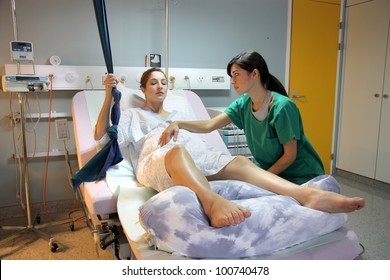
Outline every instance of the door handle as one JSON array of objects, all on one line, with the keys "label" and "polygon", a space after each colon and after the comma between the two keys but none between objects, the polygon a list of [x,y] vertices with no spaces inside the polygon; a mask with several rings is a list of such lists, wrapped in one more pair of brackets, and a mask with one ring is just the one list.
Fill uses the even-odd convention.
[{"label": "door handle", "polygon": [[307,97],[304,95],[296,95],[296,92],[294,88],[292,91],[292,100],[295,101],[295,99],[303,99]]},{"label": "door handle", "polygon": [[387,98],[386,99],[390,96],[388,94],[384,94],[383,97],[383,98]]}]

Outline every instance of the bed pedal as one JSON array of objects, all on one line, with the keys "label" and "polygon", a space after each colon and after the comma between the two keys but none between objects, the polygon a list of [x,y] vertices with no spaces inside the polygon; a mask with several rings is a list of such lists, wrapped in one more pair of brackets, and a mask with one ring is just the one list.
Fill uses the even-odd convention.
[{"label": "bed pedal", "polygon": [[120,228],[115,225],[111,226],[106,225],[102,225],[101,230],[105,235],[100,241],[100,249],[104,250],[108,249],[119,261],[124,259],[129,260],[132,258],[131,250],[126,238]]},{"label": "bed pedal", "polygon": [[100,241],[100,245],[101,249],[105,250],[107,247],[113,243],[118,241],[120,236],[119,232],[116,226],[115,225],[111,227],[110,230],[112,232],[113,236],[114,237],[110,240],[106,241],[107,237]]}]

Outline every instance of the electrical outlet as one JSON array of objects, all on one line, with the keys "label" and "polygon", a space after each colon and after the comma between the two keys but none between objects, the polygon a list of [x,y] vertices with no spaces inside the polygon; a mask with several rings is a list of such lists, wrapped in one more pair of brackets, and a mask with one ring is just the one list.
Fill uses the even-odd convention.
[{"label": "electrical outlet", "polygon": [[102,78],[102,85],[105,86],[105,82],[107,77],[107,75],[103,75]]},{"label": "electrical outlet", "polygon": [[69,140],[69,132],[67,123],[67,119],[57,119],[59,120],[55,120],[55,121],[56,130],[57,140]]},{"label": "electrical outlet", "polygon": [[124,84],[125,84],[128,79],[128,76],[125,74],[121,74],[119,77],[119,81]]},{"label": "electrical outlet", "polygon": [[71,73],[66,73],[65,76],[65,81],[70,84],[75,82],[76,78],[75,74]]}]

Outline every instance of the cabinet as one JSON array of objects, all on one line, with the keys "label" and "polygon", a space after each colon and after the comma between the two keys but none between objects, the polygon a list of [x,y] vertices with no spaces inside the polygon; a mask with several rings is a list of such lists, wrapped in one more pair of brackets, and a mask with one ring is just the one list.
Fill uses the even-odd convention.
[{"label": "cabinet", "polygon": [[246,137],[244,131],[240,129],[235,125],[232,123],[218,130],[219,133],[230,153],[234,156],[241,155],[246,157],[254,161],[254,159],[248,146],[247,143]]},{"label": "cabinet", "polygon": [[341,87],[342,91],[341,96],[339,136],[338,141],[338,151],[336,161],[336,167],[343,170],[388,183],[390,183],[390,53],[389,27],[390,23],[390,0],[375,0],[349,4],[346,11],[344,56]]}]

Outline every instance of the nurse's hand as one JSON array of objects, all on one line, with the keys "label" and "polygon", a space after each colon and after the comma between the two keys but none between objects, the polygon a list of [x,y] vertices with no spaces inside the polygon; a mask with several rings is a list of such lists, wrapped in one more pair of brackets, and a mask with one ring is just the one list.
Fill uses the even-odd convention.
[{"label": "nurse's hand", "polygon": [[178,122],[174,121],[167,127],[161,135],[158,143],[160,147],[161,147],[167,144],[171,139],[173,136],[173,140],[176,142],[179,131],[179,126]]}]

